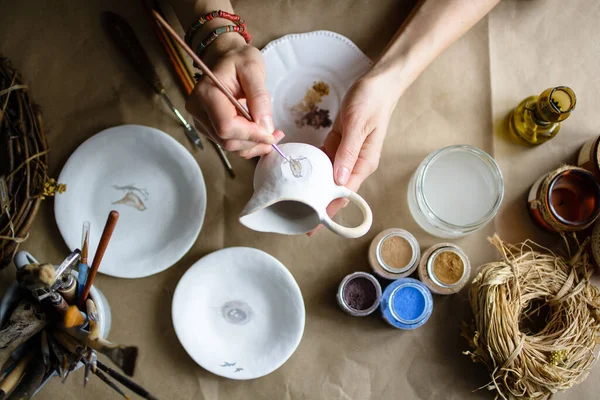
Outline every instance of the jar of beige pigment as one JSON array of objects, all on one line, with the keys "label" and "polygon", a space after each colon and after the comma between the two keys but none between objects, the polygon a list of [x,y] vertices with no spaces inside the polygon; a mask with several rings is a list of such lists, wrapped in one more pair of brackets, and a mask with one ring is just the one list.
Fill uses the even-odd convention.
[{"label": "jar of beige pigment", "polygon": [[426,250],[424,253],[418,268],[418,274],[421,281],[427,285],[431,292],[438,294],[445,295],[457,293],[465,286],[469,279],[471,270],[470,260],[461,248],[451,243],[440,243]]},{"label": "jar of beige pigment", "polygon": [[415,237],[409,232],[405,230],[397,228],[392,228],[383,231],[376,236],[371,243],[369,250],[369,262],[375,274],[383,278],[394,280],[401,279],[413,273],[419,264],[420,254],[420,247]]}]

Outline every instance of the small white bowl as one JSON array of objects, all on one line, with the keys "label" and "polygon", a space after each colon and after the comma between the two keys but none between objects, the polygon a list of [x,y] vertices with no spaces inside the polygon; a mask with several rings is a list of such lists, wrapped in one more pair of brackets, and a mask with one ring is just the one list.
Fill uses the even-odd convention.
[{"label": "small white bowl", "polygon": [[241,380],[258,378],[275,371],[289,359],[299,344],[303,334],[305,322],[305,309],[300,289],[290,272],[275,258],[260,250],[244,247],[233,247],[214,252],[197,261],[182,277],[175,291],[172,306],[173,322],[176,334],[182,345],[195,362],[210,372],[227,378]]}]

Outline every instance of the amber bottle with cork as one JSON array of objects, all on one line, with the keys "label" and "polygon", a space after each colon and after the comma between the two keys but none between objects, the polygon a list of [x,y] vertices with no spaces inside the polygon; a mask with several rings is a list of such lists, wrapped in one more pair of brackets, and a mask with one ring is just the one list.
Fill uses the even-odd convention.
[{"label": "amber bottle with cork", "polygon": [[509,127],[511,134],[515,140],[521,143],[532,145],[537,145],[545,142],[553,138],[559,131],[561,121],[565,121],[576,106],[576,97],[574,92],[569,88],[565,86],[558,86],[556,87],[547,89],[538,96],[531,96],[523,100],[513,111],[510,116],[509,123]]}]

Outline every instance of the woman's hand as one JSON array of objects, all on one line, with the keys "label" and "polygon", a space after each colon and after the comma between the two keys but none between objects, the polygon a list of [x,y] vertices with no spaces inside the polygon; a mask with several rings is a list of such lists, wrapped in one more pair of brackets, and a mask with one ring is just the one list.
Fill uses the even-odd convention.
[{"label": "woman's hand", "polygon": [[[345,96],[331,131],[325,141],[323,149],[333,162],[334,178],[337,184],[343,185],[356,192],[360,187],[364,180],[376,170],[379,164],[380,155],[390,118],[397,102],[397,97],[386,88],[387,84],[382,77],[366,75],[355,82]],[[348,199],[336,199],[328,206],[327,211],[330,216],[334,215],[348,203]]]},{"label": "woman's hand", "polygon": [[258,49],[245,43],[242,37],[236,34],[225,34],[216,39],[206,50],[203,55],[203,60],[214,73],[242,104],[246,104],[251,115],[256,122],[250,122],[238,113],[235,107],[209,78],[203,77],[197,85],[186,103],[186,109],[195,117],[196,127],[211,139],[219,144],[227,151],[236,152],[245,159],[268,154],[272,149],[271,144],[276,143],[284,137],[283,132],[274,130],[270,100],[270,97],[265,85],[265,68],[262,55]]}]

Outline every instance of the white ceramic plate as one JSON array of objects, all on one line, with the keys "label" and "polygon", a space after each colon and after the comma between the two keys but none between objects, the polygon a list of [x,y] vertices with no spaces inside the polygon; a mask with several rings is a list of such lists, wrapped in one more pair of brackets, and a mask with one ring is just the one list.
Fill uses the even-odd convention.
[{"label": "white ceramic plate", "polygon": [[311,144],[318,147],[322,145],[331,127],[298,126],[298,115],[291,110],[301,102],[314,83],[321,81],[329,86],[329,95],[323,97],[317,106],[323,110],[328,110],[330,120],[334,121],[345,93],[355,80],[369,69],[372,63],[360,49],[346,37],[330,31],[317,31],[308,33],[288,35],[269,43],[262,51],[266,66],[266,84],[271,96],[274,122],[277,129],[283,130],[286,135],[282,142],[298,142]]},{"label": "white ceramic plate", "polygon": [[121,214],[105,254],[99,272],[109,275],[126,278],[136,278],[148,276],[162,271],[176,263],[193,245],[202,227],[206,206],[206,189],[200,168],[190,153],[174,139],[162,131],[149,127],[137,125],[123,125],[104,130],[84,142],[69,158],[62,171],[58,181],[67,185],[67,191],[55,197],[55,217],[63,239],[71,250],[81,247],[82,223],[87,220],[91,222],[89,263],[93,258],[100,237],[110,210],[115,209]]},{"label": "white ceramic plate", "polygon": [[243,247],[233,247],[214,252],[200,259],[183,275],[175,291],[172,306],[172,314],[175,331],[182,345],[195,362],[212,373],[232,379],[253,379],[269,374],[281,366],[293,353],[299,344],[303,333],[305,321],[305,308],[300,290],[292,275],[278,260],[266,253],[256,249]]}]

